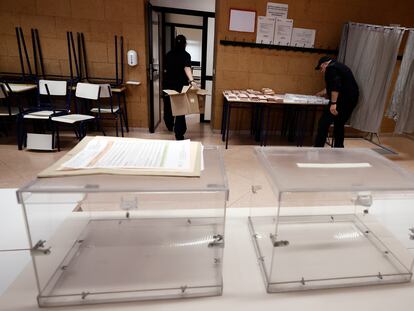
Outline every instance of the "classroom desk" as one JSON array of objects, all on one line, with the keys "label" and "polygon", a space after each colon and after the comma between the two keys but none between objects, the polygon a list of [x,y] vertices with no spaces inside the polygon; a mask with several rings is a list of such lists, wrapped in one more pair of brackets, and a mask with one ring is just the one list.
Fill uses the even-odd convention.
[{"label": "classroom desk", "polygon": [[[254,113],[252,124],[256,131],[256,140],[260,141],[261,145],[266,145],[270,121],[270,113],[274,108],[289,107],[294,107],[298,115],[297,126],[297,142],[298,146],[302,146],[305,132],[305,127],[304,129],[305,122],[309,108],[315,109],[318,107],[322,107],[326,105],[325,103],[317,103],[313,104],[309,103],[304,103],[292,102],[285,100],[283,102],[279,102],[245,99],[230,99],[224,90],[223,95],[224,99],[221,128],[222,140],[225,144],[226,150],[228,147],[229,130],[231,118],[231,113],[232,109],[251,109]],[[316,111],[313,115],[314,120],[316,116]]]}]

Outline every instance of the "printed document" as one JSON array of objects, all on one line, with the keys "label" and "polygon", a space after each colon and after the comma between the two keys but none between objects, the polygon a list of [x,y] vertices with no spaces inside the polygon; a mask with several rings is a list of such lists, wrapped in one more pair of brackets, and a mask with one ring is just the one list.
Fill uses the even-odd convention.
[{"label": "printed document", "polygon": [[314,46],[316,31],[315,29],[294,28],[293,27],[291,42],[291,46],[304,47],[309,48],[313,48]]},{"label": "printed document", "polygon": [[274,31],[275,25],[275,18],[273,17],[259,16],[258,19],[257,25],[257,30],[256,43],[268,44],[272,44],[273,42]]},{"label": "printed document", "polygon": [[98,137],[93,139],[78,153],[68,161],[61,166],[61,169],[79,169],[102,168],[123,168],[146,169],[172,169],[170,170],[190,169],[190,140],[179,141],[132,139],[121,140],[123,139],[112,140],[104,139]]},{"label": "printed document", "polygon": [[266,16],[276,17],[287,18],[288,14],[288,4],[267,2],[267,5]]},{"label": "printed document", "polygon": [[274,44],[277,45],[290,45],[293,26],[293,19],[277,18],[276,17],[274,36]]}]

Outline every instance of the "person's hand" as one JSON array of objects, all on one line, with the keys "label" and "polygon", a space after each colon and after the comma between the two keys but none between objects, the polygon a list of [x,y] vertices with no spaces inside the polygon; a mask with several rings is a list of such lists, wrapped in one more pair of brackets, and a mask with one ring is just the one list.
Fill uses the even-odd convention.
[{"label": "person's hand", "polygon": [[192,88],[198,88],[198,86],[196,82],[195,81],[191,81],[190,84]]},{"label": "person's hand", "polygon": [[330,113],[335,116],[339,115],[338,114],[338,112],[336,108],[338,106],[335,104],[331,104],[330,109]]}]

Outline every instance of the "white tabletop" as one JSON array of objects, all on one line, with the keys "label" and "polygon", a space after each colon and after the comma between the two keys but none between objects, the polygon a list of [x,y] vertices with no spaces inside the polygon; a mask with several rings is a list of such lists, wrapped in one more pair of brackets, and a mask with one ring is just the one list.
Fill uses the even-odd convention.
[{"label": "white tabletop", "polygon": [[250,98],[236,98],[238,99],[231,98],[224,90],[223,95],[229,103],[251,103],[258,104],[279,105],[295,105],[316,106],[325,106],[329,103],[325,102],[307,102],[291,99],[293,98],[287,98],[282,94],[277,94],[281,99],[277,101],[271,100],[261,100],[257,99],[257,100]]},{"label": "white tabletop", "polygon": [[[264,284],[247,225],[248,209],[243,208],[231,209],[227,212],[226,243],[224,251],[224,292],[222,296],[206,298],[183,299],[143,302],[138,302],[83,306],[76,306],[59,308],[59,310],[109,310],[114,311],[143,310],[147,311],[156,310],[204,311],[223,310],[229,311],[254,310],[279,310],[288,311],[319,310],[351,311],[355,310],[374,311],[409,311],[414,307],[414,282],[402,284],[322,290],[289,293],[267,294],[265,290]],[[22,272],[0,298],[0,310],[26,311],[31,310],[38,310],[36,300],[37,292],[32,265],[28,264]],[[14,188],[0,191],[1,199],[6,199],[11,202],[15,192]],[[0,269],[7,269],[1,265]]]}]

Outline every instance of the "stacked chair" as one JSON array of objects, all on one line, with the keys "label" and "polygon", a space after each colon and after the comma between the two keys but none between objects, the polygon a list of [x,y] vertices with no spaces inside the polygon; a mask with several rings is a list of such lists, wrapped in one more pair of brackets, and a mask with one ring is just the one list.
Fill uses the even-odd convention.
[{"label": "stacked chair", "polygon": [[[70,89],[73,85],[67,81],[51,80],[46,80],[40,79],[37,84],[37,102],[35,106],[21,112],[18,121],[18,146],[20,151],[23,146],[31,149],[46,150],[50,150],[54,149],[55,145],[54,141],[55,133],[51,118],[55,116],[64,115],[70,113],[71,93]],[[27,128],[30,121],[33,126],[33,132],[29,134]],[[51,131],[51,134],[46,134],[47,131]]]},{"label": "stacked chair", "polygon": [[8,126],[7,122],[13,119],[16,119],[19,114],[20,114],[21,110],[20,106],[14,106],[13,107],[11,97],[12,99],[12,92],[10,88],[7,83],[0,83],[0,117],[2,129],[4,131],[7,136],[8,134]]}]

